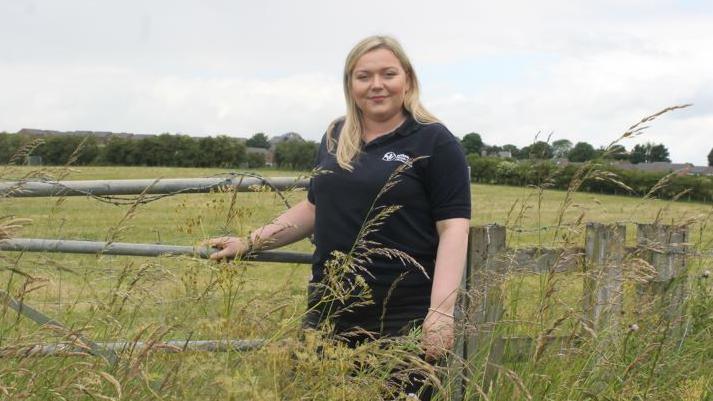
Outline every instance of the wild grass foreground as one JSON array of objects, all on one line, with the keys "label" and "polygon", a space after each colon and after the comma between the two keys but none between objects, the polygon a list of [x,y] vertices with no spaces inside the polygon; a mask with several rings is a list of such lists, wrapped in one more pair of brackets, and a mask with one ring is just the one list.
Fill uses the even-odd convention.
[{"label": "wild grass foreground", "polygon": [[[0,303],[0,399],[48,400],[52,399],[179,400],[245,399],[268,400],[377,400],[389,393],[388,378],[395,367],[411,360],[412,350],[418,347],[418,333],[400,340],[370,343],[354,350],[334,344],[317,333],[302,334],[298,328],[304,312],[309,266],[246,263],[218,264],[186,257],[136,258],[124,257],[2,253],[0,259],[0,285],[5,292],[35,307],[65,325],[39,327]],[[574,349],[549,348],[520,362],[498,366],[497,381],[485,389],[488,349],[475,354],[468,371],[455,372],[415,365],[432,375],[444,398],[449,397],[456,374],[467,377],[466,399],[503,400],[632,400],[709,400],[713,395],[713,344],[713,289],[705,272],[711,270],[713,231],[709,226],[713,208],[698,204],[550,191],[535,187],[519,188],[472,185],[474,224],[498,223],[508,228],[508,246],[581,247],[585,222],[657,222],[690,226],[689,274],[683,336],[672,336],[669,323],[654,310],[647,309],[627,295],[620,327],[586,337]],[[263,224],[285,208],[282,200],[271,193],[179,195],[146,204],[118,206],[88,198],[0,199],[0,236],[101,240],[192,245],[208,237],[230,233],[242,235]],[[501,279],[505,303],[504,319],[493,335],[528,335],[535,338],[581,332],[581,273],[553,273],[545,277],[512,273]],[[136,340],[151,344],[174,339],[266,339],[266,346],[256,351],[216,353],[163,353],[157,347],[123,352],[116,363],[81,353],[50,357],[29,357],[22,350],[39,343],[75,342],[80,334],[95,341]],[[225,171],[200,169],[114,168],[48,169],[39,171],[9,166],[0,168],[2,179],[20,178],[30,174],[66,179],[187,177],[206,176]],[[290,204],[305,198],[304,191],[285,193]],[[306,240],[290,248],[309,252],[311,245]],[[630,274],[626,286],[631,295],[638,277]],[[625,242],[634,244],[634,230],[630,230]]]}]

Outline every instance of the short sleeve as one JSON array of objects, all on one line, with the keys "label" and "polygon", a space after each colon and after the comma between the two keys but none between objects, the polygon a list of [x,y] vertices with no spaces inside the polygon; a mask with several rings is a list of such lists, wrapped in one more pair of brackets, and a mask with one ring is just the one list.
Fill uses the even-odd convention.
[{"label": "short sleeve", "polygon": [[[326,152],[326,133],[322,139],[318,150],[315,159],[313,166],[313,170],[319,167],[321,162],[323,152]],[[314,186],[314,177],[311,177],[309,182],[308,189],[307,197],[308,201],[314,205],[316,204]]]},{"label": "short sleeve", "polygon": [[465,218],[470,219],[471,215],[470,183],[469,174],[464,152],[458,140],[448,132],[448,139],[437,143],[429,160],[427,176],[433,217],[435,221],[453,218]]}]

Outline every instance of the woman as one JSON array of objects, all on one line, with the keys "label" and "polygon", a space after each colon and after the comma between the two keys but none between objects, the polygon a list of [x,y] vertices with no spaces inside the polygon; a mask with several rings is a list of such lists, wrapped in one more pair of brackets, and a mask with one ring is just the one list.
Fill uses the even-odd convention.
[{"label": "woman", "polygon": [[[294,242],[314,233],[316,245],[309,305],[312,312],[306,320],[307,326],[315,326],[326,320],[333,322],[335,330],[352,346],[371,337],[404,335],[412,328],[422,326],[424,352],[428,359],[435,359],[453,345],[453,313],[464,264],[470,215],[470,187],[465,159],[459,141],[420,104],[418,79],[409,60],[396,40],[383,36],[373,36],[363,40],[354,47],[347,58],[344,73],[344,89],[347,107],[346,116],[332,124],[323,138],[317,159],[317,167],[324,172],[312,177],[307,199],[292,207],[273,222],[252,232],[248,238],[221,237],[210,240],[208,244],[222,249],[210,257],[217,259],[243,254],[250,250],[275,248]],[[338,279],[354,296],[350,299],[324,291],[334,282],[335,269],[343,273]],[[368,293],[364,302],[362,288]]]}]

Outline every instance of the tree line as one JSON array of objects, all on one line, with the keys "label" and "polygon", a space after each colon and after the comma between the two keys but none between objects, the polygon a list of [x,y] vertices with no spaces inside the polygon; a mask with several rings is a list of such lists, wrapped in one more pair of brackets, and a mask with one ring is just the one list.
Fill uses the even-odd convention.
[{"label": "tree line", "polygon": [[607,194],[641,196],[647,195],[665,199],[681,199],[708,202],[713,201],[713,177],[706,176],[678,175],[674,173],[659,173],[620,169],[603,161],[572,164],[561,166],[550,160],[526,160],[518,161],[492,157],[482,157],[472,154],[467,157],[473,182],[489,184],[520,186],[539,186],[550,189],[569,190],[578,169],[595,169],[598,173],[592,174],[575,190],[580,191]]},{"label": "tree line", "polygon": [[[485,144],[478,133],[471,133],[464,136],[461,142],[466,153],[473,181],[481,183],[520,186],[534,185],[563,190],[569,189],[573,178],[578,169],[596,168],[599,173],[582,183],[576,190],[580,191],[620,195],[650,195],[665,199],[676,199],[680,198],[708,202],[713,201],[713,177],[680,175],[668,173],[643,171],[617,168],[613,161],[627,161],[633,164],[659,162],[670,162],[668,149],[662,144],[647,143],[635,145],[629,152],[624,146],[617,144],[606,149],[602,147],[597,149],[589,143],[579,142],[573,145],[571,141],[562,139],[551,142],[537,141],[531,145],[520,148],[510,144],[502,146]],[[713,166],[713,148],[707,156],[709,166]],[[561,166],[555,161],[565,159],[574,164]],[[505,157],[497,152],[509,151],[510,157]]]},{"label": "tree line", "polygon": [[[104,141],[94,136],[64,135],[38,136],[0,133],[0,164],[7,163],[25,147],[35,144],[30,155],[40,156],[45,165],[104,165],[237,168],[260,168],[266,165],[265,153],[247,152],[247,147],[271,149],[273,165],[281,169],[308,170],[312,168],[319,145],[315,142],[301,139],[286,140],[273,146],[265,133],[257,133],[246,141],[225,136],[195,138],[184,135],[163,134],[136,139],[112,135]],[[629,153],[623,146],[617,145],[606,151],[581,142],[573,145],[567,139],[550,143],[539,141],[522,148],[511,145],[497,146],[484,144],[479,134],[471,133],[462,138],[474,182],[510,185],[543,185],[555,189],[567,189],[571,179],[579,165],[557,166],[553,159],[565,158],[576,163],[597,161],[603,171],[611,172],[618,178],[619,186],[612,180],[592,180],[584,183],[578,190],[616,194],[647,194],[666,174],[617,169],[606,160],[626,160],[637,163],[668,160],[668,150],[661,144],[636,145]],[[666,198],[682,197],[693,200],[713,201],[713,177],[672,176],[666,178],[666,185],[657,191],[658,196]],[[499,151],[510,151],[511,158],[481,156]],[[713,165],[713,149],[708,156],[709,165]]]},{"label": "tree line", "polygon": [[[517,160],[540,159],[566,159],[572,162],[584,162],[604,157],[615,160],[628,161],[633,164],[659,162],[671,162],[668,148],[663,144],[646,143],[636,145],[629,151],[622,145],[615,145],[608,150],[603,147],[596,148],[587,142],[578,142],[574,144],[566,139],[555,140],[551,143],[544,141],[537,141],[530,145],[520,148],[510,143],[502,146],[485,144],[479,133],[469,133],[464,136],[461,142],[467,154],[487,155],[496,155],[500,152],[509,152],[512,158]],[[713,148],[708,156],[709,165],[713,167]]]},{"label": "tree line", "polygon": [[[226,136],[206,137],[197,138],[184,135],[164,134],[139,138],[112,136],[104,140],[92,135],[50,135],[40,136],[0,133],[0,164],[7,163],[24,148],[33,144],[37,145],[31,152],[31,156],[39,156],[44,165],[108,165],[186,167],[255,168],[265,167],[267,161],[264,153],[248,152],[246,147],[272,148],[268,137],[263,133],[256,134],[246,141]],[[306,170],[311,168],[319,145],[315,142],[297,138],[277,143],[272,150],[274,166],[284,169]]]},{"label": "tree line", "polygon": [[[41,157],[44,164],[52,165],[65,164],[80,144],[82,148],[76,156],[75,164],[165,166],[192,167],[237,167],[241,166],[260,167],[265,165],[264,154],[246,152],[246,147],[271,149],[270,138],[263,133],[257,133],[245,141],[225,136],[195,138],[184,135],[163,134],[138,139],[111,135],[108,140],[89,135],[48,135],[41,137],[44,143],[35,150],[33,154]],[[461,141],[467,155],[495,155],[506,150],[514,160],[547,159],[566,159],[572,162],[584,162],[601,158],[639,163],[662,162],[670,161],[669,152],[665,145],[649,143],[635,145],[629,152],[623,145],[616,145],[606,153],[603,147],[597,148],[586,142],[573,143],[565,138],[551,142],[539,141],[521,148],[511,144],[499,146],[485,144],[479,133],[468,133]],[[302,169],[311,169],[318,145],[315,141],[291,140],[277,145],[274,150],[274,164],[279,168]],[[6,162],[20,147],[36,138],[30,135],[0,133],[0,162]],[[708,164],[713,166],[713,148],[708,155]]]}]

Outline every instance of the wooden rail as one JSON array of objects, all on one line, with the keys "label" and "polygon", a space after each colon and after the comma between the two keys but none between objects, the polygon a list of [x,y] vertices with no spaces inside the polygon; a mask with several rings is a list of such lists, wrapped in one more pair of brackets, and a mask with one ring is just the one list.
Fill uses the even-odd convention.
[{"label": "wooden rail", "polygon": [[[563,349],[576,346],[587,333],[604,333],[611,338],[624,331],[620,321],[623,299],[624,265],[635,258],[652,269],[650,279],[637,285],[638,302],[645,304],[655,303],[658,307],[652,309],[671,321],[673,330],[679,333],[685,330],[682,307],[685,296],[687,275],[686,262],[688,251],[688,227],[656,224],[637,224],[637,247],[625,248],[626,226],[622,224],[589,223],[586,227],[584,248],[550,249],[538,248],[506,249],[506,228],[498,225],[472,227],[470,231],[466,271],[458,304],[458,336],[450,368],[457,379],[452,379],[452,400],[462,400],[468,384],[462,377],[464,372],[477,371],[475,355],[487,354],[482,382],[477,385],[485,395],[496,380],[501,364],[535,358],[546,348]],[[510,274],[540,274],[554,272],[581,272],[583,279],[582,306],[582,318],[587,330],[570,337],[545,336],[537,339],[527,337],[501,337],[497,334],[498,322],[502,319],[505,302],[502,291],[503,280]]]}]

